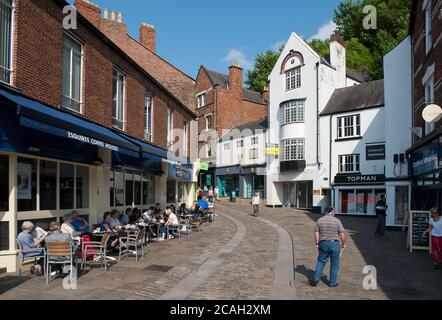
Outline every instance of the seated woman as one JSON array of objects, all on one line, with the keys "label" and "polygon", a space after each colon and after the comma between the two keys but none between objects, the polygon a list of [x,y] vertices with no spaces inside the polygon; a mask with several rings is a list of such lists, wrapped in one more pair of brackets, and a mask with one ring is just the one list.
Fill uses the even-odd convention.
[{"label": "seated woman", "polygon": [[61,232],[70,235],[72,239],[79,243],[81,242],[81,238],[82,232],[80,232],[76,231],[73,225],[74,216],[73,213],[67,213],[69,214],[65,214],[63,218],[64,222],[61,226]]},{"label": "seated woman", "polygon": [[[105,212],[103,216],[103,220],[100,225],[100,230],[103,232],[114,232],[113,228],[112,226],[114,222],[112,220],[112,213],[108,211],[106,212]],[[111,243],[111,247],[114,248],[118,245],[119,241],[119,238],[117,237],[111,237],[112,241]]]},{"label": "seated woman", "polygon": [[122,225],[119,219],[119,215],[118,211],[114,210],[115,211],[112,211],[110,216],[109,225],[110,228],[113,232],[118,233],[122,230]]},{"label": "seated woman", "polygon": [[[18,235],[17,239],[21,246],[23,250],[27,250],[40,248],[42,243],[46,240],[44,235],[40,238],[35,241],[32,237],[31,233],[33,232],[34,226],[33,222],[25,221],[22,225],[22,232]],[[40,259],[36,261],[35,265],[31,269],[31,273],[35,274],[39,276],[43,275],[43,252],[36,251],[34,252],[30,252],[22,254],[24,258],[41,257]]]},{"label": "seated woman", "polygon": [[75,231],[80,232],[83,234],[87,234],[90,232],[89,227],[89,225],[87,221],[81,217],[79,212],[75,210],[72,213],[72,226],[74,227]]},{"label": "seated woman", "polygon": [[[168,219],[165,223],[165,224],[161,230],[160,234],[160,238],[159,241],[164,241],[165,239],[165,235],[168,230],[179,228],[179,222],[177,217],[172,211],[170,208],[171,207],[168,207],[165,212],[165,213],[168,218]],[[173,236],[169,236],[169,239],[173,238]]]}]

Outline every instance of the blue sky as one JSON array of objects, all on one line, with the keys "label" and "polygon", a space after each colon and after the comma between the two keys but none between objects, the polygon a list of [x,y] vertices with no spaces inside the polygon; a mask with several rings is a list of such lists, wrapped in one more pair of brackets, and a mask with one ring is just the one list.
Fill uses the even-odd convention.
[{"label": "blue sky", "polygon": [[157,30],[157,52],[164,58],[194,78],[201,63],[210,69],[227,73],[227,68],[233,60],[239,60],[246,69],[252,65],[255,55],[267,50],[288,39],[292,30],[308,39],[320,32],[322,37],[327,36],[333,28],[329,23],[333,16],[333,11],[341,1],[337,0],[276,0],[270,1],[254,0],[225,0],[220,1],[208,0],[91,0],[101,7],[124,12],[124,22],[128,24],[128,32],[138,40],[139,27],[142,22],[153,24]]}]

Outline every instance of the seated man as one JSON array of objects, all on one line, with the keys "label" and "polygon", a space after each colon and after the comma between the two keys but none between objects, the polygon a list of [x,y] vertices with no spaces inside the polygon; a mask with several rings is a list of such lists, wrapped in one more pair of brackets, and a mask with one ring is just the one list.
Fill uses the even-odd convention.
[{"label": "seated man", "polygon": [[[171,207],[168,207],[165,212],[166,216],[168,219],[165,224],[160,233],[160,237],[159,241],[161,241],[165,240],[165,235],[168,230],[175,229],[179,228],[179,222],[177,217],[172,211],[170,208]],[[173,236],[169,236],[169,239],[173,238]]]},{"label": "seated man", "polygon": [[130,218],[132,214],[132,208],[127,208],[125,212],[120,220],[120,221],[123,226],[128,225],[131,219]]},{"label": "seated man", "polygon": [[[21,246],[23,250],[27,250],[40,248],[41,244],[46,240],[44,235],[39,239],[35,242],[31,234],[34,228],[34,224],[26,220],[22,225],[22,232],[18,235],[17,239]],[[31,269],[31,273],[35,274],[39,276],[43,275],[43,251],[40,252],[36,250],[35,252],[29,252],[23,254],[23,258],[40,257],[42,259],[37,260],[35,265]]]},{"label": "seated man", "polygon": [[61,232],[67,234],[69,234],[73,240],[77,241],[79,243],[81,240],[81,232],[77,232],[74,227],[72,223],[73,221],[73,214],[71,213],[67,213],[69,214],[65,214],[63,220],[65,221],[64,222],[61,227]]},{"label": "seated man", "polygon": [[72,224],[75,230],[76,231],[82,233],[82,234],[86,234],[90,232],[89,227],[89,225],[87,221],[81,217],[79,212],[75,210],[72,213]]},{"label": "seated man", "polygon": [[[55,242],[71,242],[72,244],[72,252],[74,255],[78,247],[76,246],[71,237],[70,234],[65,233],[61,233],[61,227],[59,223],[57,222],[51,222],[50,225],[50,231],[51,233],[45,238],[46,246],[48,243]],[[51,260],[64,261],[62,260],[70,257],[55,257]],[[62,266],[58,264],[58,271],[62,273]]]},{"label": "seated man", "polygon": [[185,217],[188,213],[189,215],[189,209],[188,211],[186,203],[182,203],[178,209],[177,213],[182,217]]}]

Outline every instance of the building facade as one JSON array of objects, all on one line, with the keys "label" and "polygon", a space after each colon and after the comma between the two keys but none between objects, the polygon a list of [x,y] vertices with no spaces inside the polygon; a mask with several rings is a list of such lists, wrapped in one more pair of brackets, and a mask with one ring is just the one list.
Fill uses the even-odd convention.
[{"label": "building facade", "polygon": [[433,104],[442,106],[442,0],[414,0],[413,4],[410,25],[410,32],[412,47],[412,81],[413,105],[412,109],[413,123],[413,146],[408,150],[410,177],[412,182],[411,203],[411,209],[420,210],[435,207],[442,209],[442,179],[440,174],[442,154],[441,144],[442,129],[440,116],[430,122],[425,122],[423,114],[426,107]]},{"label": "building facade", "polygon": [[165,206],[168,201],[166,180],[185,181],[192,176],[190,147],[172,148],[180,141],[190,142],[190,130],[179,140],[173,131],[185,132],[182,125],[196,119],[196,114],[181,97],[177,97],[165,85],[134,60],[126,51],[103,33],[87,14],[91,10],[97,10],[96,6],[86,2],[77,2],[77,29],[64,29],[63,22],[65,16],[63,10],[69,3],[59,0],[7,0],[0,3],[0,39],[0,105],[0,263],[12,271],[16,268],[16,237],[23,221],[30,220],[46,229],[49,221],[58,220],[67,212],[76,209],[92,224],[99,222],[104,212],[115,208],[121,210],[134,205],[143,209],[158,202]]},{"label": "building facade", "polygon": [[319,55],[296,34],[292,33],[270,76],[269,147],[279,148],[279,155],[270,156],[268,163],[267,188],[267,204],[271,206],[285,206],[306,209],[325,207],[331,200],[327,190],[329,184],[323,179],[327,178],[326,165],[326,158],[321,153],[320,138],[319,115],[323,110],[335,89],[351,86],[363,82],[361,76],[355,78],[356,73],[346,69],[346,48],[341,38],[335,34],[331,37],[329,61]]},{"label": "building facade", "polygon": [[216,171],[216,184],[219,188],[219,193],[220,197],[229,197],[234,191],[236,196],[242,199],[251,199],[255,192],[259,192],[263,200],[266,196],[266,164],[267,160],[266,155],[267,130],[268,126],[266,120],[258,120],[260,121],[249,122],[231,129],[222,136],[217,144],[216,162],[217,166]]},{"label": "building facade", "polygon": [[258,93],[243,88],[243,70],[238,63],[233,63],[229,70],[228,75],[212,71],[203,66],[200,67],[196,81],[196,94],[195,98],[199,120],[198,128],[199,144],[199,156],[202,161],[209,164],[209,170],[200,172],[199,181],[200,186],[207,187],[214,186],[215,182],[217,153],[217,142],[224,133],[232,128],[243,124],[266,119],[268,111],[268,92]]}]

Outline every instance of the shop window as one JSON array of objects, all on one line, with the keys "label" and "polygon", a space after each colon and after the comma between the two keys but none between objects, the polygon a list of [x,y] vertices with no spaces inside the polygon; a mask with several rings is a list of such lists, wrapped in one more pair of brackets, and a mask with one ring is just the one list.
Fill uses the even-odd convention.
[{"label": "shop window", "polygon": [[167,183],[167,203],[175,203],[176,201],[176,181],[172,180],[168,180]]},{"label": "shop window", "polygon": [[35,211],[36,209],[37,171],[37,160],[33,159],[19,157],[17,164],[17,205],[18,211]]},{"label": "shop window", "polygon": [[124,173],[122,172],[115,172],[115,181],[114,185],[115,191],[115,206],[124,206],[124,198],[125,192],[124,188],[125,184],[124,177]]},{"label": "shop window", "polygon": [[148,203],[148,194],[149,182],[149,178],[145,176],[143,176],[142,179],[142,205],[147,205]]},{"label": "shop window", "polygon": [[4,212],[9,210],[9,160],[8,156],[0,156],[0,212]]},{"label": "shop window", "polygon": [[134,189],[133,178],[133,174],[129,173],[125,173],[125,205],[128,206],[132,206],[133,202],[134,202],[133,193]]},{"label": "shop window", "polygon": [[341,194],[340,200],[341,198],[341,213],[354,213],[355,211],[355,194],[354,190],[343,190],[339,193]]},{"label": "shop window", "polygon": [[148,204],[154,204],[155,202],[155,179],[154,177],[150,177],[150,178],[148,186]]},{"label": "shop window", "polygon": [[5,251],[9,250],[9,222],[0,222],[0,251]]},{"label": "shop window", "polygon": [[57,206],[56,192],[57,188],[57,163],[55,162],[41,160],[40,163],[40,210],[56,210]]},{"label": "shop window", "polygon": [[142,185],[141,176],[139,175],[134,175],[134,201],[135,205],[141,205],[142,203]]},{"label": "shop window", "polygon": [[60,166],[60,208],[61,210],[74,208],[74,165],[61,163]]},{"label": "shop window", "polygon": [[76,173],[76,208],[79,209],[88,208],[89,206],[89,171],[87,167],[79,166],[77,166]]}]

